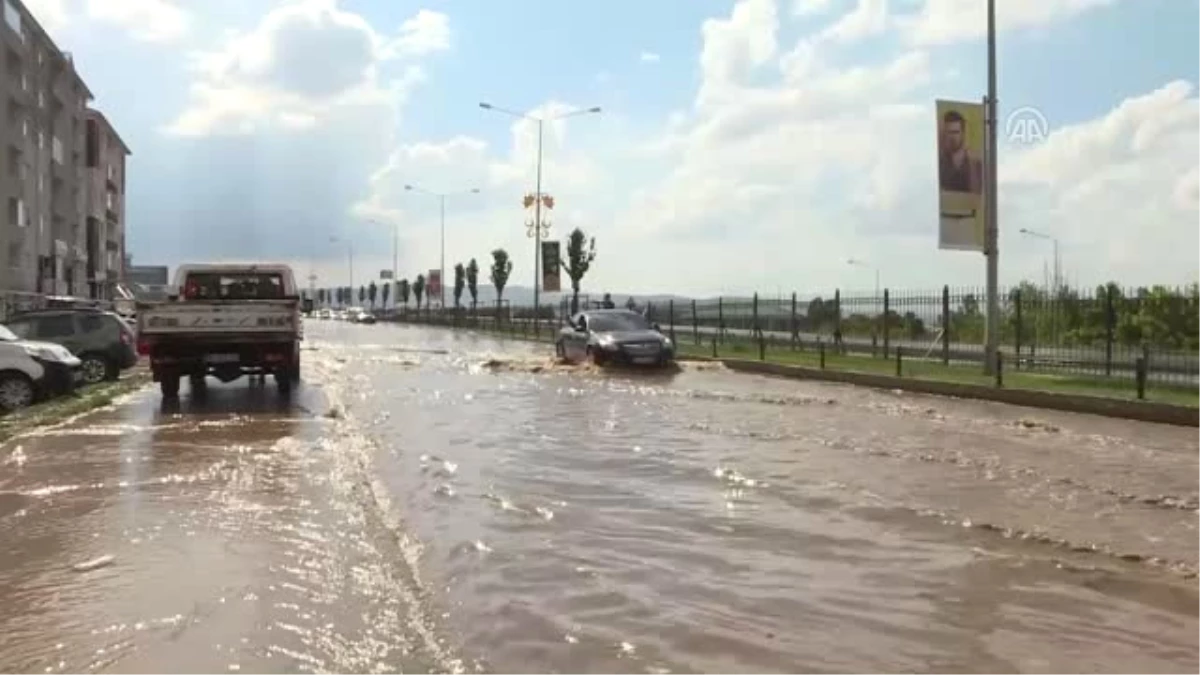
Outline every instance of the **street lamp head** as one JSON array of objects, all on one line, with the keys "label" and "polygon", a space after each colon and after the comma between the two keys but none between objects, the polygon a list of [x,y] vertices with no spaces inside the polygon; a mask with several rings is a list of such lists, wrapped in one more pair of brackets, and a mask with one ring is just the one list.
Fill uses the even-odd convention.
[{"label": "street lamp head", "polygon": [[403,188],[407,191],[411,191],[416,190],[414,186],[410,184],[405,184]]},{"label": "street lamp head", "polygon": [[587,110],[587,112],[592,113],[600,113],[601,111],[601,107],[597,106],[591,108]]},{"label": "street lamp head", "polygon": [[484,102],[480,102],[479,107],[486,110],[489,110],[494,109],[493,108],[492,104]]},{"label": "street lamp head", "polygon": [[468,191],[471,193],[476,194],[480,193],[480,189],[478,188],[473,188]]},{"label": "street lamp head", "polygon": [[1027,228],[1020,228],[1020,233],[1027,234],[1031,233],[1030,232]]}]

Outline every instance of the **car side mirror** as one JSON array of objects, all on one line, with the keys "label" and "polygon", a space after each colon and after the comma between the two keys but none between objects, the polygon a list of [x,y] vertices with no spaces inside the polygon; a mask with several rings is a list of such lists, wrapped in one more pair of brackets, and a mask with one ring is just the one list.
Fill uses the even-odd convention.
[{"label": "car side mirror", "polygon": [[651,326],[652,329],[657,332],[661,332],[661,328],[659,324],[657,323],[652,323]]}]

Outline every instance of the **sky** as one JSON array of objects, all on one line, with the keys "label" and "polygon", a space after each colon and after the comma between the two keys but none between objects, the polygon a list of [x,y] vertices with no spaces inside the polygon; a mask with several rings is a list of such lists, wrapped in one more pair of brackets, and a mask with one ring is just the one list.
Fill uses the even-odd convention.
[{"label": "sky", "polygon": [[[986,267],[981,253],[938,250],[935,99],[978,101],[986,94],[986,20],[983,0],[678,0],[673,2],[510,0],[24,0],[62,49],[70,51],[101,108],[129,146],[126,244],[137,265],[237,259],[287,261],[322,286],[344,285],[365,283],[397,261],[401,277],[439,268],[442,236],[438,193],[445,193],[445,268],[474,256],[486,270],[494,248],[506,248],[515,263],[511,284],[532,286],[534,248],[521,198],[536,188],[537,123],[480,108],[480,102],[546,119],[597,106],[602,111],[543,123],[543,191],[554,196],[550,238],[562,240],[577,226],[596,239],[597,254],[584,290],[703,296],[792,290],[807,295],[873,287],[875,269],[890,289],[982,286]],[[1200,4],[1192,0],[1005,0],[997,3],[999,120],[1039,114],[1048,133],[1039,138],[1010,134],[999,136],[1000,282],[1042,281],[1052,245],[1021,228],[1057,238],[1068,279],[1089,286],[1112,279],[1128,285],[1193,283],[1200,267],[1200,46]]]}]

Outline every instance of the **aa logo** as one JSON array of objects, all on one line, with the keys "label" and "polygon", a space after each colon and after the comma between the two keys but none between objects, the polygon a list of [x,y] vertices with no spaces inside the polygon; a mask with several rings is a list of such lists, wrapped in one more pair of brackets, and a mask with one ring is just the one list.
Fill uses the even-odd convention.
[{"label": "aa logo", "polygon": [[1035,107],[1024,106],[1016,109],[1007,115],[1005,122],[1004,132],[1009,141],[1013,143],[1029,145],[1045,141],[1049,133],[1049,126],[1046,117]]}]

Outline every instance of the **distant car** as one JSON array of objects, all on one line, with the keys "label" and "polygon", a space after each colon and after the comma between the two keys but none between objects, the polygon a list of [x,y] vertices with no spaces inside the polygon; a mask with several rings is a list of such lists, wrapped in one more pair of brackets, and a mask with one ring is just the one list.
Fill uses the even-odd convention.
[{"label": "distant car", "polygon": [[626,309],[601,309],[582,312],[571,318],[569,325],[561,330],[556,342],[556,353],[560,358],[570,361],[591,361],[599,365],[614,363],[661,366],[674,361],[674,346],[669,338],[641,314]]},{"label": "distant car", "polygon": [[114,312],[91,309],[58,308],[32,311],[18,314],[8,320],[6,326],[21,339],[53,343],[64,346],[82,361],[82,381],[86,384],[94,384],[106,380],[116,380],[121,372],[136,365],[138,360],[135,329]]},{"label": "distant car", "polygon": [[362,310],[353,316],[353,322],[365,324],[376,324],[376,317],[372,313]]}]

